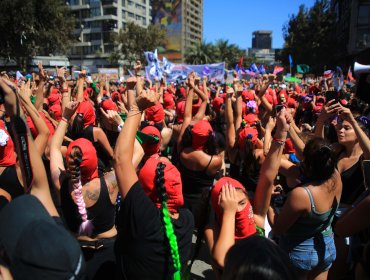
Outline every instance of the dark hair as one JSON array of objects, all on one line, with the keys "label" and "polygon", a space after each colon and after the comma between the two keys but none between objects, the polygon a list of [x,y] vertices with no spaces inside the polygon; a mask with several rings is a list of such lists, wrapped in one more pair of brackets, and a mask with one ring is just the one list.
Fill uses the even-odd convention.
[{"label": "dark hair", "polygon": [[170,248],[171,257],[173,265],[175,271],[172,279],[181,279],[181,262],[178,247],[177,238],[174,232],[174,228],[172,224],[171,219],[167,205],[167,198],[166,189],[164,183],[164,170],[166,166],[163,162],[159,162],[156,168],[155,185],[161,205],[161,212],[162,220],[164,227],[165,234],[167,238],[168,244]]},{"label": "dark hair", "polygon": [[225,265],[222,277],[222,279],[229,280],[255,279],[264,280],[268,280],[272,279],[277,280],[294,280],[298,278],[287,254],[272,241],[264,237],[254,235],[239,241],[230,249],[225,258]]},{"label": "dark hair", "polygon": [[325,140],[321,138],[313,138],[307,142],[303,152],[304,159],[303,162],[303,170],[306,177],[313,181],[318,181],[320,182],[328,180],[334,173],[337,166],[337,158],[335,153]]},{"label": "dark hair", "polygon": [[183,135],[182,142],[183,148],[191,147],[192,145],[192,130],[193,126],[189,125],[185,130]]},{"label": "dark hair", "polygon": [[78,113],[75,117],[71,127],[71,131],[72,137],[76,139],[80,137],[83,131],[84,127],[83,115]]},{"label": "dark hair", "polygon": [[218,149],[216,135],[214,131],[210,131],[209,134],[209,135],[204,147],[204,152],[210,155],[217,155],[218,153]]},{"label": "dark hair", "polygon": [[241,167],[240,174],[242,177],[249,176],[247,177],[254,176],[255,172],[259,169],[259,163],[256,157],[254,152],[255,152],[254,146],[251,140],[252,139],[246,139],[245,142],[245,147],[243,151],[242,152],[241,150],[242,154],[241,162],[240,169]]},{"label": "dark hair", "polygon": [[370,118],[364,117],[366,116],[358,116],[356,119],[357,122],[360,127],[367,136],[368,137],[370,137]]}]

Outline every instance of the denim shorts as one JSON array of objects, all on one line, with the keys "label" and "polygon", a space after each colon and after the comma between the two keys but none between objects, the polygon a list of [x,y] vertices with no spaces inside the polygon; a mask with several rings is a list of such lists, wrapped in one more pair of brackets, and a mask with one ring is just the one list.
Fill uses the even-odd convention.
[{"label": "denim shorts", "polygon": [[315,269],[319,269],[323,271],[329,270],[333,263],[336,258],[336,251],[333,234],[326,236],[319,234],[315,236],[307,239],[297,239],[286,237],[282,237],[280,240],[279,245],[289,256],[293,264],[298,270],[309,271]]}]

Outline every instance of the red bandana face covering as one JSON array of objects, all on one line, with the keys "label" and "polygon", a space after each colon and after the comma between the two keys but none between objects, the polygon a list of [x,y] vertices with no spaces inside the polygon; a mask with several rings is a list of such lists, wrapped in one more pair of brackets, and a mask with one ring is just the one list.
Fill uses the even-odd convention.
[{"label": "red bandana face covering", "polygon": [[167,161],[161,160],[156,153],[147,160],[142,168],[139,172],[139,180],[146,194],[155,204],[157,208],[160,208],[161,206],[157,191],[155,187],[155,181],[156,171],[157,165],[161,162],[165,164],[166,166],[164,170],[164,184],[166,189],[168,209],[171,213],[177,212],[178,209],[183,206],[184,202],[182,191],[182,187],[181,176],[179,172],[176,167]]},{"label": "red bandana face covering", "polygon": [[204,120],[201,120],[196,123],[195,124],[192,129],[192,146],[194,150],[203,150],[206,143],[209,137],[210,133],[214,132],[209,122]]},{"label": "red bandana face covering", "polygon": [[14,165],[16,162],[16,158],[14,152],[14,144],[10,136],[5,127],[4,121],[0,120],[0,166],[1,166],[5,167]]},{"label": "red bandana face covering", "polygon": [[[256,229],[254,219],[252,206],[248,199],[248,201],[245,206],[241,211],[237,211],[235,217],[235,239],[243,239],[251,235],[256,233]],[[220,224],[222,224],[223,212],[222,208],[218,205],[219,196],[223,186],[227,183],[231,185],[235,188],[245,190],[241,183],[236,180],[229,177],[223,177],[215,184],[211,194],[211,198],[212,206],[216,214],[216,216]]]},{"label": "red bandana face covering", "polygon": [[79,138],[69,144],[66,155],[67,168],[69,161],[69,157],[74,147],[78,147],[82,153],[82,160],[80,164],[81,178],[82,185],[98,177],[98,160],[97,156],[96,151],[92,143],[88,140],[83,138]]},{"label": "red bandana face covering", "polygon": [[[154,143],[148,142],[142,144],[142,147],[145,153],[145,157],[146,155],[148,157],[153,155],[159,153],[161,142],[162,141],[159,141]],[[159,131],[156,127],[152,126],[147,126],[140,131],[146,134],[158,137],[160,139],[161,139],[161,135]]]},{"label": "red bandana face covering", "polygon": [[85,102],[81,102],[78,107],[76,113],[84,115],[83,116],[83,123],[84,127],[91,125],[94,125],[95,121],[96,118],[94,109],[92,104],[88,101],[83,101]]}]

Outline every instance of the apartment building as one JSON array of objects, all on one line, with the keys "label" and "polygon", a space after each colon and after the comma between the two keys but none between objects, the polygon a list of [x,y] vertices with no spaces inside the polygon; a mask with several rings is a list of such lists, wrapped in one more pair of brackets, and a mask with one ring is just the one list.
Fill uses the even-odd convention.
[{"label": "apartment building", "polygon": [[203,0],[151,0],[152,10],[152,23],[158,25],[167,32],[166,43],[159,49],[160,57],[164,56],[173,62],[183,62],[184,55],[187,48],[196,43],[201,41],[203,37]]},{"label": "apartment building", "polygon": [[151,15],[150,0],[67,0],[67,3],[70,7],[76,19],[75,34],[79,39],[79,42],[74,45],[69,56],[72,65],[83,65],[88,67],[91,72],[95,72],[97,68],[111,67],[108,60],[110,53],[114,50],[114,46],[111,41],[111,37],[114,33],[118,33],[119,29],[125,29],[125,24],[129,21],[133,21],[137,24],[145,27],[149,25],[151,21]]}]

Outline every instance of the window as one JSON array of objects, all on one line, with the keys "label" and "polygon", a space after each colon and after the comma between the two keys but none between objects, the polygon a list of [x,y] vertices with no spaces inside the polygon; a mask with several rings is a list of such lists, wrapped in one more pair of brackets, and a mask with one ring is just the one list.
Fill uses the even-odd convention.
[{"label": "window", "polygon": [[128,0],[128,6],[133,6],[134,4],[132,0]]},{"label": "window", "polygon": [[126,0],[122,0],[122,6],[126,6]]},{"label": "window", "polygon": [[142,3],[145,4],[146,4],[146,0],[142,0]]},{"label": "window", "polygon": [[370,5],[361,5],[359,6],[358,15],[358,25],[370,25]]},{"label": "window", "polygon": [[95,7],[90,9],[90,13],[91,17],[93,17],[100,16],[101,14],[101,12],[100,7]]},{"label": "window", "polygon": [[135,18],[134,14],[130,12],[128,12],[128,17],[133,18]]},{"label": "window", "polygon": [[138,15],[136,15],[136,20],[140,20],[141,17]]}]

